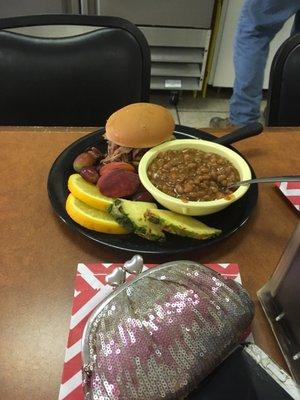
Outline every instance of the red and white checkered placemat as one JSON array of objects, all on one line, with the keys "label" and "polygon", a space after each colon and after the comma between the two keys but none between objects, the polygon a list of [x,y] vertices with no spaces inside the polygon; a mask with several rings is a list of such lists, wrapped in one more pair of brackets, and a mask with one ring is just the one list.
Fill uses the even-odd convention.
[{"label": "red and white checkered placemat", "polygon": [[284,195],[294,206],[299,212],[300,210],[300,182],[279,182],[275,184]]},{"label": "red and white checkered placemat", "polygon": [[[77,269],[71,319],[70,324],[70,328],[66,351],[61,384],[59,395],[59,400],[83,400],[81,365],[81,339],[85,325],[89,317],[98,304],[114,289],[105,284],[105,276],[110,273],[113,269],[122,264],[110,263],[87,264],[79,263]],[[221,264],[207,264],[207,266],[227,277],[234,279],[241,283],[238,264],[224,263]],[[145,264],[143,270],[154,267],[157,264]]]}]

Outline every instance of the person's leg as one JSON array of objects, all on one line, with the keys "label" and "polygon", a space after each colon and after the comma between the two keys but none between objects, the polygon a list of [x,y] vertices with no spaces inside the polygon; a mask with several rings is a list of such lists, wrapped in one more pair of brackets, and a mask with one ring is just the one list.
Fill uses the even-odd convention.
[{"label": "person's leg", "polygon": [[[268,55],[270,42],[286,21],[291,16],[300,8],[299,0],[256,0],[245,0],[244,4],[242,8],[235,36],[234,53],[235,80],[233,93],[230,103],[230,119],[223,122],[235,125],[244,125],[256,121],[260,118],[260,106],[261,102],[264,73],[266,62]],[[216,127],[218,124],[215,118],[211,125]]]},{"label": "person's leg", "polygon": [[266,0],[246,0],[243,6],[236,34],[234,49],[235,80],[233,96],[230,101],[230,119],[233,125],[243,125],[260,119],[260,108],[265,67],[269,51],[269,45],[271,41],[289,17],[295,13],[296,1]]}]

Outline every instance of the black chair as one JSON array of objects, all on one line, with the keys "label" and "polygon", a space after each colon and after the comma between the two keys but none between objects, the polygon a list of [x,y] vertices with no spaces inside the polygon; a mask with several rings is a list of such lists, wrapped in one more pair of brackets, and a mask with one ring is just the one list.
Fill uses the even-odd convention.
[{"label": "black chair", "polygon": [[[116,17],[73,15],[59,15],[28,16],[0,19],[0,125],[89,126],[103,126],[109,115],[117,109],[134,102],[148,102],[150,86],[150,52],[146,39],[138,28],[130,22]],[[4,30],[4,29],[46,25],[74,25],[98,27],[99,29],[75,36],[56,38],[35,37]]]},{"label": "black chair", "polygon": [[300,126],[300,77],[299,73],[300,67],[300,34],[296,34],[285,41],[278,50],[273,60],[270,75],[268,97],[267,105],[266,122],[266,126]]}]

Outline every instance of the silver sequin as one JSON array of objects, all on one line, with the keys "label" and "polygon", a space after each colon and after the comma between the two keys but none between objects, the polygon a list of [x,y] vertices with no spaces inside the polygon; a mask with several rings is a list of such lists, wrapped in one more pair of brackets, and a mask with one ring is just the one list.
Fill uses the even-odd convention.
[{"label": "silver sequin", "polygon": [[111,295],[106,305],[100,306],[87,333],[88,339],[86,353],[89,357],[91,368],[89,379],[85,379],[84,388],[86,400],[151,400],[183,398],[225,358],[238,342],[249,325],[253,316],[253,304],[245,290],[238,284],[231,280],[227,280],[204,266],[191,262],[182,261],[166,264],[148,271],[142,276],[131,281],[129,285],[115,295]]}]

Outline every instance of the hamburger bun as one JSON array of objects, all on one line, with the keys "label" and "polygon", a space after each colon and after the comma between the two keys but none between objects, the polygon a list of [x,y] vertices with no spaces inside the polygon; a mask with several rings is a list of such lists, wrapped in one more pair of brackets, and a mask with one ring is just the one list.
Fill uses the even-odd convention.
[{"label": "hamburger bun", "polygon": [[107,121],[106,126],[105,125],[107,139],[120,146],[135,148],[149,148],[169,140],[173,138],[173,134],[175,123],[172,115],[169,110],[159,105],[148,103],[135,103],[124,107],[112,114]]}]

